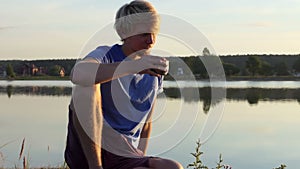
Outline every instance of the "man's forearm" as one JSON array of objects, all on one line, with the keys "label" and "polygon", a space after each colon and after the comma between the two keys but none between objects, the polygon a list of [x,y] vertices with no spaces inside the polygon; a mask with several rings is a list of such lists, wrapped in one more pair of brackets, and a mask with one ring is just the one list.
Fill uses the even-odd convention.
[{"label": "man's forearm", "polygon": [[103,119],[101,105],[100,85],[87,86],[85,87],[76,85],[73,89],[72,103],[72,107],[76,113],[73,114],[74,126],[78,135],[84,154],[87,159],[90,168],[98,168],[102,165],[101,156],[101,149],[102,129],[102,125]]},{"label": "man's forearm", "polygon": [[146,56],[128,59],[121,62],[107,63],[99,63],[97,60],[89,58],[76,63],[72,71],[71,76],[71,81],[75,84],[86,86],[90,86],[95,84],[102,83],[121,77],[131,74],[139,73],[143,71],[148,70],[147,72],[143,72],[155,76],[161,76],[154,71],[150,71],[150,69],[159,69],[162,71],[168,71],[168,61],[164,58],[156,56],[152,56],[148,55],[150,56]]},{"label": "man's forearm", "polygon": [[79,119],[73,118],[75,119],[74,124],[80,140],[80,142],[86,158],[87,158],[88,164],[90,168],[96,168],[102,166],[101,153],[101,143],[97,143],[85,132],[80,123],[78,120]]},{"label": "man's forearm", "polygon": [[141,137],[139,142],[138,149],[141,149],[139,150],[143,151],[144,154],[146,154],[147,149],[148,145],[151,132],[152,128],[152,123],[146,123],[141,134]]},{"label": "man's forearm", "polygon": [[91,59],[87,60],[83,60],[77,63],[74,67],[72,71],[71,77],[71,81],[75,84],[81,85],[84,86],[89,86],[100,83],[104,83],[111,80],[131,74],[134,74],[139,72],[143,70],[143,68],[133,60],[120,62],[110,63],[99,63],[95,60]]}]

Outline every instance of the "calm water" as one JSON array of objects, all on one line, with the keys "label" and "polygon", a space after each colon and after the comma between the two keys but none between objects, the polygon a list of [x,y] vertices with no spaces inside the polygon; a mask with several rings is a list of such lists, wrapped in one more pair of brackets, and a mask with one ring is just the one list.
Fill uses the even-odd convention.
[{"label": "calm water", "polygon": [[[159,96],[154,117],[154,127],[148,150],[148,154],[170,157],[179,161],[185,166],[194,160],[190,153],[194,151],[197,140],[200,136],[206,119],[221,105],[223,113],[221,120],[215,132],[202,146],[203,156],[203,162],[210,167],[214,167],[221,152],[225,163],[230,165],[237,169],[251,169],[255,168],[266,169],[277,167],[283,162],[290,169],[298,168],[298,162],[300,155],[300,113],[299,109],[300,103],[300,83],[288,81],[282,82],[257,82],[243,81],[241,82],[227,82],[227,94],[225,99],[218,98],[211,103],[211,86],[217,89],[225,87],[218,83],[201,82],[197,83],[183,82],[178,83],[170,82],[165,82],[165,93]],[[25,137],[25,145],[24,154],[28,159],[31,167],[59,166],[63,164],[63,154],[66,136],[67,116],[67,108],[70,98],[72,83],[64,81],[16,81],[10,82],[0,81],[0,101],[1,105],[0,116],[0,167],[8,167],[21,166],[21,160],[18,159],[22,141]],[[178,90],[178,86],[185,87]],[[200,95],[194,95],[199,91]]]}]

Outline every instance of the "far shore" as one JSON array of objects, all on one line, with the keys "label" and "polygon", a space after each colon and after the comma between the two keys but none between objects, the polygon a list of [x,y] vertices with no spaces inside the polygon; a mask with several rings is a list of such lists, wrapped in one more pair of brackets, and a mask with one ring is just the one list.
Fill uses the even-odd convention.
[{"label": "far shore", "polygon": [[[226,79],[226,81],[300,81],[300,77],[290,76],[227,76]],[[165,80],[174,80],[174,79],[179,80],[186,80],[188,79],[184,77],[177,77],[173,79],[171,78],[170,77],[166,77]],[[195,79],[199,81],[207,81],[211,79],[207,78],[200,78],[196,76]],[[216,80],[220,79],[222,78],[216,78]],[[187,78],[189,79],[191,79],[192,78]]]},{"label": "far shore", "polygon": [[70,77],[68,76],[61,77],[57,76],[18,76],[14,78],[5,78],[1,77],[0,80],[5,80],[9,81],[18,80],[70,80]]},{"label": "far shore", "polygon": [[[229,76],[231,77],[226,77],[226,81],[300,81],[300,77],[290,76]],[[23,77],[7,78],[0,77],[0,80],[6,81],[23,80],[68,80],[66,81],[70,80],[70,77],[68,76],[63,77],[53,76],[27,76],[25,77],[21,76]],[[175,79],[178,80],[190,80],[190,78],[185,78],[185,76],[173,78],[167,75],[164,79],[166,80],[170,80],[171,81]],[[207,81],[210,79],[206,78],[198,78],[196,75],[195,79],[199,81]]]},{"label": "far shore", "polygon": [[226,77],[226,80],[229,81],[300,81],[300,77],[290,76],[275,76],[277,77],[273,76],[272,77],[258,76],[253,77],[251,76],[235,76],[231,77]]}]

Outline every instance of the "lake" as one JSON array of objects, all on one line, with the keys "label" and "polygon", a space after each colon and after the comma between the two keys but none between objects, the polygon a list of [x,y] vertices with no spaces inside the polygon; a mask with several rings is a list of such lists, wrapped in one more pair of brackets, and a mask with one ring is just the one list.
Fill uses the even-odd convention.
[{"label": "lake", "polygon": [[[300,82],[296,81],[232,81],[224,83],[212,82],[190,82],[184,81],[176,82],[166,81],[164,87],[164,93],[159,95],[153,121],[153,130],[147,154],[171,158],[178,160],[185,166],[194,161],[193,156],[189,153],[194,152],[198,138],[205,138],[201,148],[203,152],[202,161],[210,168],[215,167],[221,152],[225,164],[229,164],[235,169],[251,169],[255,168],[270,169],[277,167],[281,164],[286,164],[289,169],[297,168],[300,155],[300,113],[299,109],[300,103]],[[22,167],[22,161],[19,157],[22,141],[25,137],[24,151],[23,155],[27,158],[31,167],[53,167],[62,166],[64,160],[63,155],[66,137],[68,105],[70,100],[73,85],[68,81],[0,81],[0,101],[1,105],[0,116],[0,167]],[[216,93],[226,92],[224,97],[214,97],[212,90]]]}]

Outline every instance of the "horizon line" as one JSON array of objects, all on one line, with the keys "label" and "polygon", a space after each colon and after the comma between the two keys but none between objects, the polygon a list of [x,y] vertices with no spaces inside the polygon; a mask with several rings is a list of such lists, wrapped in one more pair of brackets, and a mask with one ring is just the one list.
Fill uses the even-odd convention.
[{"label": "horizon line", "polygon": [[[273,54],[223,54],[217,55],[211,54],[214,56],[222,57],[231,56],[251,56],[255,55],[260,56],[300,56],[300,53],[294,54],[275,54],[271,53]],[[11,59],[0,59],[0,61],[6,61],[19,60],[24,61],[41,60],[72,60],[76,59],[77,60],[81,58],[34,58],[36,59],[30,58],[13,58]],[[202,55],[174,55],[172,56],[161,56],[164,57],[189,57],[200,56],[204,56]]]}]

